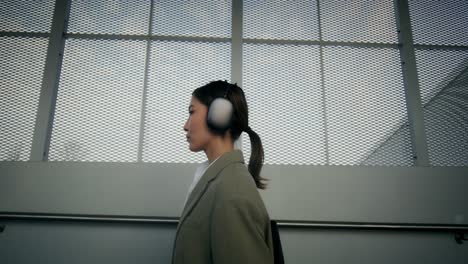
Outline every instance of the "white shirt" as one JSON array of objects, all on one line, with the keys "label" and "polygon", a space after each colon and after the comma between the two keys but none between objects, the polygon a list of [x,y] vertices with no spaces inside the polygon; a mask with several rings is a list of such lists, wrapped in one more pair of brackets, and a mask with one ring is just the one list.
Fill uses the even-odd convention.
[{"label": "white shirt", "polygon": [[213,161],[214,162],[209,163],[209,161],[206,161],[200,164],[197,168],[195,172],[193,180],[189,188],[188,193],[184,203],[185,205],[191,193],[203,175],[206,171],[219,157],[218,158]]}]

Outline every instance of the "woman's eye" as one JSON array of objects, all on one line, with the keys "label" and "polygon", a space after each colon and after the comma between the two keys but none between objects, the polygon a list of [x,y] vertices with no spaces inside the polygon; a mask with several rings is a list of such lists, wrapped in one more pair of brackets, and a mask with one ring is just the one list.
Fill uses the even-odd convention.
[{"label": "woman's eye", "polygon": [[189,111],[189,115],[192,115],[193,113],[193,111]]}]

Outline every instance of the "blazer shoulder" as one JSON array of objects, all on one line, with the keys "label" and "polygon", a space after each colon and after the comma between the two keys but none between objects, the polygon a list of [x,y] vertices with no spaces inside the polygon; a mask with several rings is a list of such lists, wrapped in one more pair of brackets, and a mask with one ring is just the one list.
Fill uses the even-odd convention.
[{"label": "blazer shoulder", "polygon": [[221,202],[225,201],[240,200],[249,200],[258,206],[263,207],[263,202],[254,180],[247,168],[244,164],[240,163],[232,163],[227,166],[220,172],[218,176],[213,182],[213,191],[215,191],[215,196],[217,201]]}]

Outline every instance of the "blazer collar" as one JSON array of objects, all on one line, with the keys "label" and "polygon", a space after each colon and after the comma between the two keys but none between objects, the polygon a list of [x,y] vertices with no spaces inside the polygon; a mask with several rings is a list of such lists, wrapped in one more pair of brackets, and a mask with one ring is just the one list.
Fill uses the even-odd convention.
[{"label": "blazer collar", "polygon": [[182,215],[180,219],[180,225],[185,219],[191,212],[202,196],[206,190],[210,182],[215,179],[224,168],[233,163],[244,163],[242,152],[239,150],[235,150],[224,154],[220,157],[212,164],[208,168],[203,175],[189,196]]}]

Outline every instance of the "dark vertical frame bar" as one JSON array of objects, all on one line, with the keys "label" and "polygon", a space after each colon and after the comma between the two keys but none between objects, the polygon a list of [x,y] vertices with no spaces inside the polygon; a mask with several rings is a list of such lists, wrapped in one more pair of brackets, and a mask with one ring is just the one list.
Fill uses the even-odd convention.
[{"label": "dark vertical frame bar", "polygon": [[321,15],[320,8],[320,2],[321,1],[317,0],[317,14],[318,28],[319,38],[318,40],[320,44],[319,47],[320,72],[321,91],[322,97],[323,120],[324,132],[324,138],[325,158],[325,164],[328,165],[329,163],[329,155],[328,126],[328,122],[327,118],[328,116],[326,100],[325,82],[324,69],[323,51],[322,36]]},{"label": "dark vertical frame bar", "polygon": [[50,35],[49,40],[46,60],[44,70],[36,120],[30,157],[30,161],[46,161],[48,156],[51,135],[52,131],[59,81],[65,43],[65,34],[68,21],[67,22],[70,9],[70,1],[66,0],[57,0],[55,4]]},{"label": "dark vertical frame bar", "polygon": [[419,83],[418,79],[414,46],[411,25],[408,0],[394,0],[395,12],[398,32],[400,56],[401,60],[406,98],[406,103],[411,134],[415,166],[429,166],[429,160],[427,142],[424,123],[424,114],[421,102]]},{"label": "dark vertical frame bar", "polygon": [[243,57],[242,47],[243,41],[243,0],[233,0],[232,5],[232,20],[231,43],[231,81],[237,84],[242,87],[242,63]]},{"label": "dark vertical frame bar", "polygon": [[[243,51],[243,0],[232,0],[232,9],[231,42],[231,82],[236,83],[242,88],[242,81]],[[236,145],[242,149],[242,142],[243,138],[242,133],[236,143]]]},{"label": "dark vertical frame bar", "polygon": [[142,155],[144,144],[144,132],[146,116],[147,89],[148,85],[148,77],[150,73],[149,71],[151,60],[151,44],[152,40],[151,39],[153,23],[154,1],[155,0],[151,0],[150,5],[150,12],[149,19],[148,34],[146,50],[145,72],[144,79],[142,99],[141,113],[140,120],[139,137],[137,155],[137,162],[142,162]]}]

